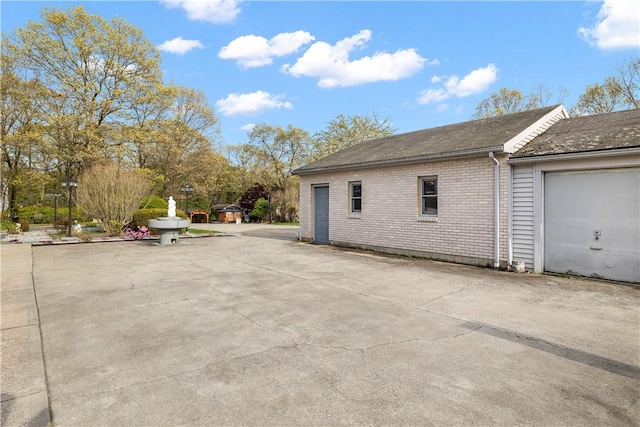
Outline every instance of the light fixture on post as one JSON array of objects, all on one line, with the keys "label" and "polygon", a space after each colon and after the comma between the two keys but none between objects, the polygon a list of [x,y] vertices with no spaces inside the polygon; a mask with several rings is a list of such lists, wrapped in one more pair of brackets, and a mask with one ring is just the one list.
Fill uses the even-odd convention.
[{"label": "light fixture on post", "polygon": [[180,191],[185,194],[186,197],[185,202],[185,212],[188,216],[189,213],[188,208],[188,202],[189,194],[193,192],[194,188],[190,185],[186,184],[181,186]]},{"label": "light fixture on post", "polygon": [[64,178],[61,182],[62,187],[69,187],[68,204],[68,237],[72,237],[72,194],[73,188],[77,187],[78,185],[77,181],[73,180],[69,178]]}]

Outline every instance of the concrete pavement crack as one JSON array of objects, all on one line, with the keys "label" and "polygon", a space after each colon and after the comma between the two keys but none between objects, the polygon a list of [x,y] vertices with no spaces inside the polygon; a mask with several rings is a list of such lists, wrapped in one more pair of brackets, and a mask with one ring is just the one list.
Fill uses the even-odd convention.
[{"label": "concrete pavement crack", "polygon": [[12,396],[11,398],[5,399],[0,400],[2,403],[9,402],[19,399],[35,395],[42,393],[47,393],[47,389],[43,387],[43,389],[33,391],[29,393],[24,394],[17,396]]},{"label": "concrete pavement crack", "polygon": [[430,339],[414,338],[398,341],[385,342],[366,347],[357,348],[357,347],[334,346],[317,344],[306,342],[301,342],[299,343],[293,340],[297,346],[304,346],[317,347],[327,349],[332,349],[348,351],[357,351],[363,353],[366,351],[381,347],[395,345],[399,345],[414,342],[432,342],[449,339],[453,339],[470,334],[481,328],[481,326],[476,327],[476,328],[452,335],[447,335]]},{"label": "concrete pavement crack", "polygon": [[[341,346],[329,346],[304,342],[298,343],[291,337],[292,345],[277,345],[264,350],[240,356],[226,358],[218,360],[197,368],[183,371],[146,381],[140,381],[109,390],[99,391],[91,393],[81,394],[77,396],[84,397],[117,392],[132,387],[143,385],[151,384],[181,376],[187,375],[202,371],[214,366],[220,365],[225,363],[248,359],[257,356],[263,355],[278,350],[284,350],[295,349],[302,346],[348,351],[356,351],[362,354],[369,350],[384,346],[397,345],[420,341],[431,342],[446,339],[451,339],[472,333],[482,327],[479,326],[475,329],[469,330],[455,335],[439,337],[432,339],[424,339],[414,338],[400,341],[396,341],[381,343],[366,347],[358,348],[352,348]],[[243,314],[231,309],[233,311],[256,325],[262,326]]]},{"label": "concrete pavement crack", "polygon": [[263,329],[264,329],[271,330],[248,316],[240,312],[236,309],[232,307],[227,307],[227,309],[232,311],[240,316],[244,318],[253,324]]},{"label": "concrete pavement crack", "polygon": [[463,291],[468,287],[471,285],[465,285],[460,288],[460,289],[450,292],[442,294],[434,298],[425,301],[415,305],[417,307],[419,307],[447,296],[455,294]]},{"label": "concrete pavement crack", "polygon": [[146,381],[139,381],[109,390],[99,391],[91,393],[80,394],[76,395],[80,397],[85,397],[117,392],[128,388],[137,386],[151,384],[165,380],[202,371],[214,366],[229,362],[247,359],[256,356],[262,355],[280,349],[290,349],[298,347],[294,344],[289,346],[283,345],[276,346],[260,351],[241,356],[227,358],[215,361],[194,369],[183,371]]},{"label": "concrete pavement crack", "polygon": [[[396,300],[391,299],[382,297],[364,292],[362,292],[324,282],[323,280],[319,279],[318,282],[330,287],[352,293],[354,294],[389,302],[395,304],[420,310],[434,315],[443,317],[454,320],[463,322],[467,322],[468,320],[444,313],[439,312],[430,310],[422,306],[423,302],[421,305],[408,305]],[[459,292],[463,290],[462,289],[452,292],[453,293]],[[466,287],[471,285],[465,285]]]},{"label": "concrete pavement crack", "polygon": [[314,280],[326,286],[341,290],[358,295],[372,298],[393,303],[395,304],[404,305],[401,302],[387,298],[359,291],[356,290],[334,285],[330,283],[325,282],[324,279],[316,279]]},{"label": "concrete pavement crack", "polygon": [[297,343],[295,344],[299,346],[303,346],[316,347],[326,349],[331,349],[349,351],[357,351],[363,353],[366,351],[379,347],[409,343],[409,342],[424,341],[420,339],[408,339],[408,340],[389,342],[382,343],[376,344],[372,346],[359,348],[353,347],[353,348],[341,346],[336,346],[324,345],[305,342]]}]

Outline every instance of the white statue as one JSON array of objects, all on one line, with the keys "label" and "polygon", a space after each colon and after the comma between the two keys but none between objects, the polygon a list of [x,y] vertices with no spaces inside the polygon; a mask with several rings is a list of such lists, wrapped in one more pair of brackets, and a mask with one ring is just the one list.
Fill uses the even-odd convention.
[{"label": "white statue", "polygon": [[168,217],[175,217],[176,215],[176,203],[172,196],[170,196],[168,202]]}]

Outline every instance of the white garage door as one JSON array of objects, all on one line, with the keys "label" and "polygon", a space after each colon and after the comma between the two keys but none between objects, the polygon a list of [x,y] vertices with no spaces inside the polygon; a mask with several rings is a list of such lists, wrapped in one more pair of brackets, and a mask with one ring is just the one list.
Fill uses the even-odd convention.
[{"label": "white garage door", "polygon": [[551,272],[576,274],[632,282],[640,282],[640,167],[608,170],[561,172],[546,173],[544,179],[544,269]]}]

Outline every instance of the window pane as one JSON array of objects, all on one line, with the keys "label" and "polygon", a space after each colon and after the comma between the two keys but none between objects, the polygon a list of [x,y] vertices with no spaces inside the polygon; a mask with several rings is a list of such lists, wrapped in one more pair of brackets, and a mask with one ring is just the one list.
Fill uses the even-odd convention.
[{"label": "window pane", "polygon": [[433,180],[424,180],[423,183],[423,195],[436,195],[437,193],[437,183],[435,179]]},{"label": "window pane", "polygon": [[361,197],[361,184],[353,184],[352,187],[352,197]]},{"label": "window pane", "polygon": [[361,210],[361,199],[359,198],[355,199],[352,199],[352,212],[360,212]]},{"label": "window pane", "polygon": [[428,215],[437,215],[437,197],[423,197],[423,206],[422,213]]}]

